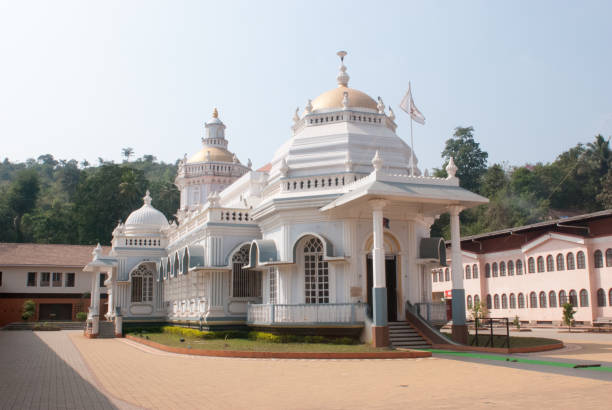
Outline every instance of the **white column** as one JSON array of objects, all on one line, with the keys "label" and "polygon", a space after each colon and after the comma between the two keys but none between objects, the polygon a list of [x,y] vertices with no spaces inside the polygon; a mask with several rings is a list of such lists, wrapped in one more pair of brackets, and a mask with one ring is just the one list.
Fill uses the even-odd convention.
[{"label": "white column", "polygon": [[465,293],[463,285],[463,268],[460,243],[460,227],[459,214],[463,208],[459,206],[452,206],[449,208],[450,216],[451,232],[452,284],[452,317],[454,325],[465,325]]},{"label": "white column", "polygon": [[383,225],[383,209],[386,205],[386,201],[381,199],[369,200],[370,205],[373,210],[372,214],[373,222],[373,248],[372,252],[373,266],[373,318],[374,326],[386,326],[388,321],[387,312],[385,265],[384,234]]},{"label": "white column", "polygon": [[96,315],[100,315],[100,288],[99,284],[100,272],[94,272],[94,292],[92,295],[92,304]]}]

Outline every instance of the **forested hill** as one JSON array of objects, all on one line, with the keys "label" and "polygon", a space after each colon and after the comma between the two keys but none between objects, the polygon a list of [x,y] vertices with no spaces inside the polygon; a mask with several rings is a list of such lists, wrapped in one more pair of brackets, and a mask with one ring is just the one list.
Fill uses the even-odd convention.
[{"label": "forested hill", "polygon": [[[149,154],[130,162],[133,151],[126,147],[123,151],[126,160],[117,164],[100,159],[97,166],[73,160],[57,160],[49,154],[21,163],[13,163],[6,159],[0,165],[0,242],[36,242],[40,243],[109,244],[113,230],[119,220],[125,221],[130,212],[142,206],[142,198],[148,188],[153,198],[153,205],[171,219],[179,206],[179,192],[173,183],[177,169],[176,164],[165,164]],[[488,164],[488,153],[482,150],[474,135],[473,127],[458,127],[443,147],[441,168],[435,170],[435,176],[446,177],[444,169],[450,156],[454,158],[461,186],[488,197],[490,204],[461,212],[463,236],[527,224],[549,219],[612,208],[612,158],[609,140],[597,135],[588,145],[579,144],[558,156],[554,162],[512,166],[508,164]],[[432,227],[432,236],[449,237],[448,215],[442,215]]]},{"label": "forested hill", "polygon": [[110,244],[112,231],[119,220],[125,221],[130,212],[142,206],[145,193],[148,188],[153,198],[153,205],[171,219],[179,206],[179,193],[173,182],[178,166],[157,161],[154,156],[146,155],[133,161],[127,160],[120,164],[99,160],[99,166],[91,166],[86,162],[79,163],[75,160],[58,160],[48,154],[22,163],[13,163],[5,159],[0,165],[0,242],[27,242],[83,244]]}]

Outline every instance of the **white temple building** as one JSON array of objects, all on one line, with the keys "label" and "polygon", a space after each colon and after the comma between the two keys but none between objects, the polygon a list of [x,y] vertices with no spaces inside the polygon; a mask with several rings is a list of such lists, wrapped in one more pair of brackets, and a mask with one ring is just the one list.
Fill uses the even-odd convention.
[{"label": "white temple building", "polygon": [[[422,176],[415,159],[414,176],[410,176],[412,151],[397,134],[394,111],[362,92],[349,87],[349,76],[342,62],[336,87],[309,101],[302,113],[296,110],[289,139],[276,150],[269,164],[256,171],[244,165],[229,151],[224,126],[216,111],[204,127],[203,150],[181,161],[175,183],[180,190],[180,209],[176,212],[178,223],[169,224],[147,192],[143,206],[115,228],[110,255],[103,255],[98,248],[87,270],[109,273],[106,285],[109,296],[107,317],[120,335],[122,322],[162,322],[199,324],[208,328],[238,326],[277,329],[308,329],[313,332],[352,332],[380,347],[388,345],[388,322],[406,320],[406,305],[431,301],[431,269],[445,263],[445,247],[441,238],[430,238],[430,226],[441,213],[451,212],[453,255],[459,251],[459,213],[463,209],[485,203],[487,199],[459,187],[453,162],[447,167],[448,179]],[[466,334],[464,294],[461,274],[453,277],[454,332],[459,341]],[[97,283],[92,284],[89,332],[93,337],[99,333]],[[453,256],[453,261],[461,271],[461,258]]]}]

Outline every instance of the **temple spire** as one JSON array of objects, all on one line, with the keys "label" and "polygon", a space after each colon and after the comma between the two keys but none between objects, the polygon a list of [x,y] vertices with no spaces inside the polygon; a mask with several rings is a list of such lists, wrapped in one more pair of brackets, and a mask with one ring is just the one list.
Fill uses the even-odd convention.
[{"label": "temple spire", "polygon": [[347,54],[347,52],[345,51],[338,51],[337,54],[340,57],[341,61],[341,65],[339,69],[340,71],[337,77],[338,85],[340,87],[348,87],[348,82],[350,78],[350,76],[346,73],[347,67],[343,64],[344,58]]}]

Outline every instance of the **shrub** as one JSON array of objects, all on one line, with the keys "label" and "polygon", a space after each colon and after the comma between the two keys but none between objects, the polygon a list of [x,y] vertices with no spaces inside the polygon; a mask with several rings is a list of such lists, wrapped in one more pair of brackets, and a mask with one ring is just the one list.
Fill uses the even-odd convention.
[{"label": "shrub", "polygon": [[36,309],[36,305],[34,301],[32,300],[28,300],[24,302],[23,307],[22,320],[27,321],[33,317],[35,316]]},{"label": "shrub", "polygon": [[85,321],[87,318],[87,313],[83,312],[78,312],[76,315],[76,319],[79,321]]}]

